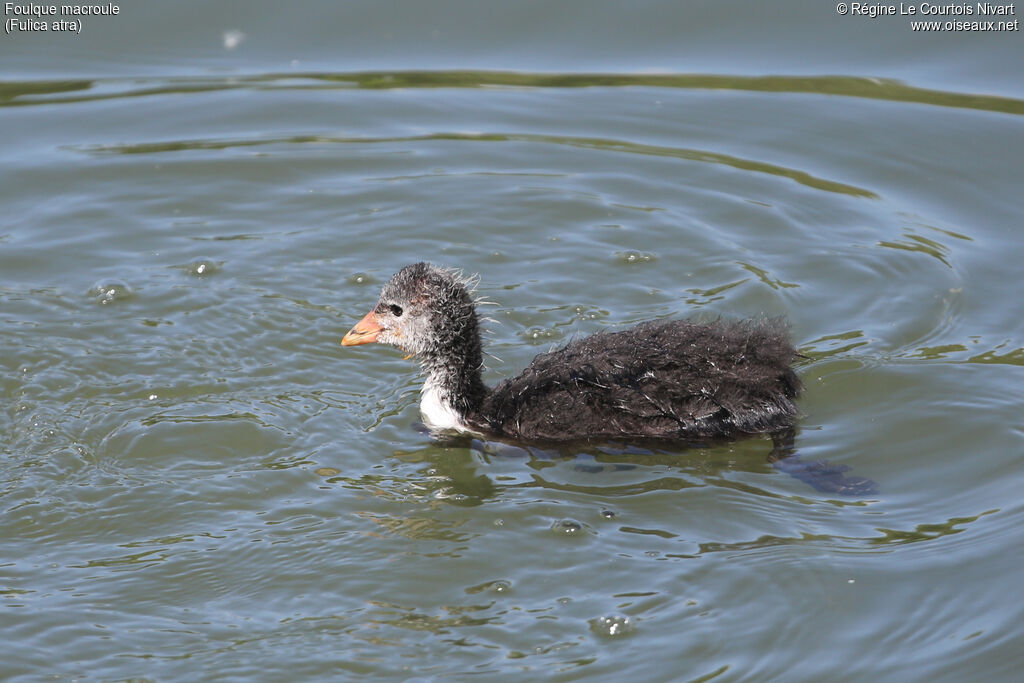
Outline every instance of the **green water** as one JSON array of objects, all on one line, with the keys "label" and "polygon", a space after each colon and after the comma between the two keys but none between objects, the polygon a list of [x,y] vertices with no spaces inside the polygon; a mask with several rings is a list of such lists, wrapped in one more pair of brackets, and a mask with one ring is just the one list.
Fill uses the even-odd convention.
[{"label": "green water", "polygon": [[[1016,680],[1024,663],[1019,586],[1024,530],[1023,322],[1024,86],[1021,33],[912,32],[906,18],[839,16],[829,3],[568,3],[370,2],[133,3],[115,17],[85,18],[81,34],[0,34],[0,331],[0,678],[7,680],[640,680],[647,681]],[[488,305],[487,381],[517,373],[535,354],[576,336],[657,317],[786,315],[804,355],[800,456],[831,461],[879,484],[870,498],[832,497],[772,468],[767,439],[663,453],[592,448],[571,459],[489,443],[439,445],[419,428],[417,366],[385,347],[340,348],[340,338],[375,302],[380,286],[400,267],[422,259],[476,273]]]}]

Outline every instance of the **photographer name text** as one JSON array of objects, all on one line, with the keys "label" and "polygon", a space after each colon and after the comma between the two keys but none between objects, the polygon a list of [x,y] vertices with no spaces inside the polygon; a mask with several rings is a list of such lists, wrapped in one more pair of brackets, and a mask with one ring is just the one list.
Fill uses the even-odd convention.
[{"label": "photographer name text", "polygon": [[836,6],[837,14],[844,16],[866,17],[872,19],[889,16],[914,17],[910,24],[913,31],[1020,31],[1019,19],[1009,19],[1016,16],[1015,3],[1005,4],[996,4],[987,2],[938,4],[929,2],[889,4],[854,2],[839,2]]}]

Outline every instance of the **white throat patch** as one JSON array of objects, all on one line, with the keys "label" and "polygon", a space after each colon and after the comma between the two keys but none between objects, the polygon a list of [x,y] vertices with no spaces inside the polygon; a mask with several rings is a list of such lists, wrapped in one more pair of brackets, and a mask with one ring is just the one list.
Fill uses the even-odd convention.
[{"label": "white throat patch", "polygon": [[432,430],[447,430],[470,431],[460,418],[449,402],[445,400],[440,389],[429,376],[423,387],[421,394],[420,408],[421,416],[426,426]]}]

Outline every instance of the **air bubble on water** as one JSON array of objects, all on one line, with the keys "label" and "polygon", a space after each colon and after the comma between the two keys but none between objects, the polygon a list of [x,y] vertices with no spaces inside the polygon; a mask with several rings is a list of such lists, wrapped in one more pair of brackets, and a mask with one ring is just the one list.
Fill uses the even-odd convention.
[{"label": "air bubble on water", "polygon": [[116,301],[122,301],[131,298],[133,293],[129,286],[121,280],[105,280],[96,283],[90,291],[90,295],[94,297],[99,304],[104,305],[112,303]]},{"label": "air bubble on water", "polygon": [[371,284],[372,280],[371,276],[366,273],[362,272],[356,272],[349,276],[348,280],[351,284],[360,285]]},{"label": "air bubble on water", "polygon": [[472,594],[485,592],[494,593],[503,593],[509,591],[512,586],[511,582],[507,580],[493,580],[465,589],[465,593]]},{"label": "air bubble on water", "polygon": [[191,275],[198,277],[205,277],[213,274],[219,271],[223,262],[219,262],[208,259],[200,259],[193,262],[188,265],[188,270]]},{"label": "air bubble on water", "polygon": [[223,45],[226,50],[232,50],[238,47],[246,38],[246,34],[239,30],[227,30],[222,35],[222,41]]},{"label": "air bubble on water", "polygon": [[591,308],[579,305],[573,307],[573,311],[577,320],[596,320],[607,317],[609,315],[609,311],[603,309]]},{"label": "air bubble on water", "polygon": [[560,535],[574,536],[582,534],[587,531],[586,527],[581,523],[571,519],[563,519],[552,523],[551,530]]},{"label": "air bubble on water", "polygon": [[635,622],[628,616],[615,614],[611,614],[596,618],[589,621],[591,631],[599,635],[609,637],[617,637],[625,635],[636,630]]},{"label": "air bubble on water", "polygon": [[522,334],[528,339],[533,340],[550,340],[557,339],[558,335],[554,330],[538,327],[531,327]]},{"label": "air bubble on water", "polygon": [[437,500],[444,500],[456,503],[464,502],[470,499],[467,495],[456,491],[453,486],[446,486],[434,491],[433,498]]},{"label": "air bubble on water", "polygon": [[632,265],[652,262],[657,258],[655,254],[647,252],[631,251],[626,251],[622,252],[617,252],[615,256],[619,262]]}]

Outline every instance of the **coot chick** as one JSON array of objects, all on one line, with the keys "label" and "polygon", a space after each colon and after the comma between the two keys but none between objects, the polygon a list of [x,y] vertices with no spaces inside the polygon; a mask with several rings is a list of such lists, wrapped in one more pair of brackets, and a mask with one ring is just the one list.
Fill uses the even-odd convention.
[{"label": "coot chick", "polygon": [[346,346],[377,342],[395,346],[419,359],[425,377],[420,406],[425,424],[433,430],[454,430],[531,443],[586,441],[705,440],[782,432],[792,427],[798,413],[794,403],[802,384],[790,365],[797,354],[782,318],[702,323],[685,320],[649,321],[623,331],[598,333],[537,356],[520,375],[490,388],[481,380],[482,350],[478,313],[465,283],[452,272],[422,262],[403,268],[385,284],[377,304],[341,341]]}]

